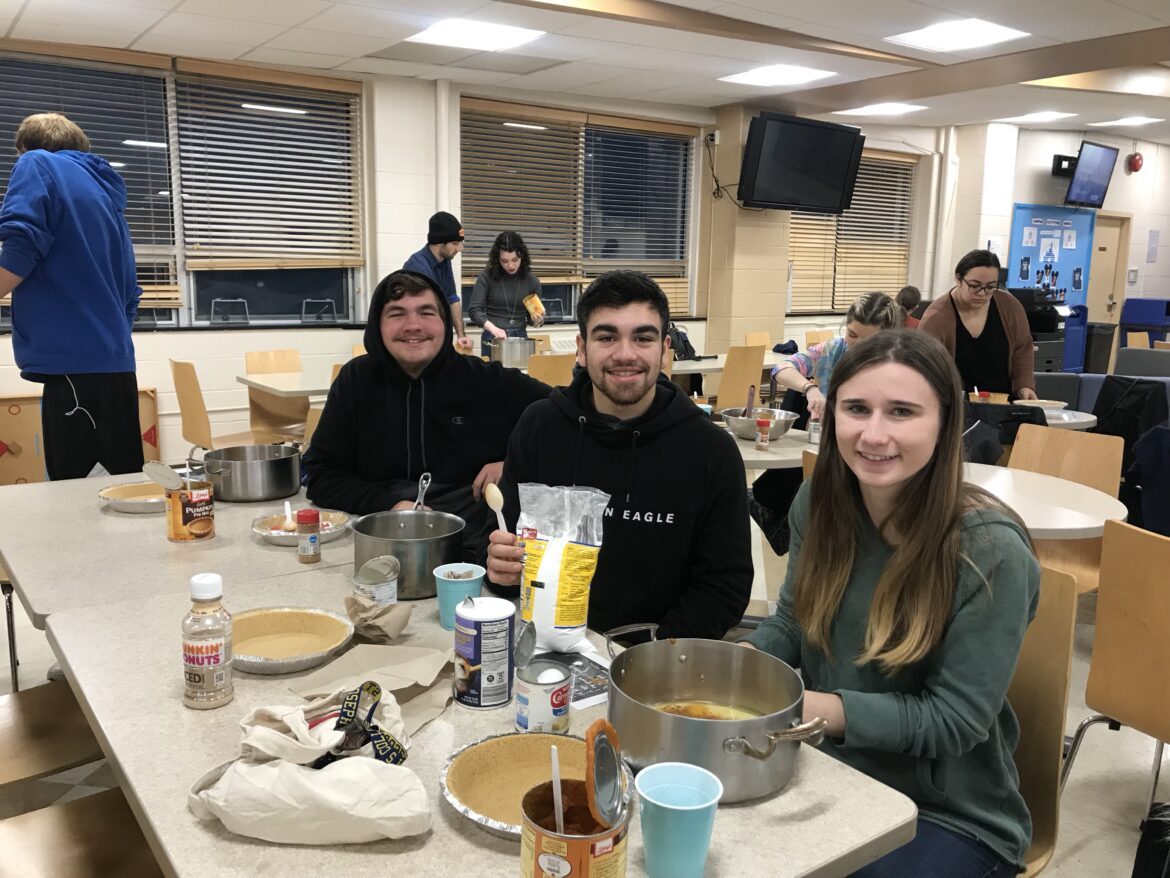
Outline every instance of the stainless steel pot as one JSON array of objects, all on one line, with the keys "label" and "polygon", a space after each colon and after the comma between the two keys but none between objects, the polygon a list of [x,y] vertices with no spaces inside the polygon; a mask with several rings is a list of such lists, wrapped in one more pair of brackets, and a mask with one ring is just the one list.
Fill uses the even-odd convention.
[{"label": "stainless steel pot", "polygon": [[392,554],[401,564],[398,582],[398,598],[409,600],[436,596],[436,586],[433,572],[436,567],[462,560],[462,533],[465,527],[464,519],[452,514],[430,510],[399,510],[371,513],[350,522],[354,532],[355,570],[374,557]]},{"label": "stainless steel pot", "polygon": [[[717,775],[724,786],[723,803],[754,799],[779,791],[791,778],[800,741],[820,744],[826,724],[820,717],[801,724],[804,687],[799,675],[788,664],[765,653],[723,641],[673,638],[638,644],[616,656],[611,666],[607,717],[618,733],[624,757],[635,770],[664,761],[680,761],[702,766]],[[653,705],[674,701],[700,701],[752,711],[760,716],[741,720],[698,719],[659,711]],[[653,636],[656,625],[630,625],[607,632],[606,638],[648,629]]]},{"label": "stainless steel pot", "polygon": [[296,494],[300,487],[300,452],[291,446],[279,445],[251,445],[230,447],[207,452],[203,461],[203,468],[207,479],[212,483],[216,500],[231,502],[254,502],[285,498]]},{"label": "stainless steel pot", "polygon": [[523,369],[527,367],[529,357],[535,353],[536,342],[532,339],[513,337],[505,338],[492,338],[489,343],[491,361],[500,362],[506,367]]}]

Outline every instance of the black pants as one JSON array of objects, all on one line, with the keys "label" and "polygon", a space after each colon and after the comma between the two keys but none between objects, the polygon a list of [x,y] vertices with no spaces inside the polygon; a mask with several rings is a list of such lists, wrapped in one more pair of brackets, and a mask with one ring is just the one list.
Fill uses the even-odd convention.
[{"label": "black pants", "polygon": [[34,376],[45,384],[42,405],[42,427],[47,471],[50,480],[85,478],[99,462],[111,474],[140,473],[144,462],[140,430],[136,376],[133,372]]}]

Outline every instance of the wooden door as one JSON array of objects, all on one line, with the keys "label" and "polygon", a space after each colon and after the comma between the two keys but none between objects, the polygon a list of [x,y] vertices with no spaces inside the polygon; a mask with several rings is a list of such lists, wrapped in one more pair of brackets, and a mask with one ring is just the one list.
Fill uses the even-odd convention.
[{"label": "wooden door", "polygon": [[1128,219],[1120,217],[1099,215],[1096,221],[1086,303],[1089,309],[1088,318],[1090,322],[1118,324],[1125,295],[1124,282],[1126,261],[1122,246]]}]

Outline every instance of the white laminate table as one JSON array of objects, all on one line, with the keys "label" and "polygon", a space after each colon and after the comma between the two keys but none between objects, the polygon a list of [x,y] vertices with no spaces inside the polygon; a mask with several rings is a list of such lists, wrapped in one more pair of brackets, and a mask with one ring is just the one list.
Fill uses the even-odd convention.
[{"label": "white laminate table", "polygon": [[[237,376],[237,382],[251,388],[285,398],[327,395],[332,382],[332,367],[309,366],[304,371],[255,374],[241,374]],[[712,374],[722,372],[726,361],[726,354],[720,354],[714,358],[697,361],[678,361],[673,364],[672,376]],[[763,367],[769,369],[785,358],[772,352],[766,352]]]},{"label": "white laminate table", "polygon": [[1019,515],[1035,540],[1078,540],[1102,537],[1106,520],[1126,520],[1127,512],[1125,505],[1115,498],[1089,487],[1055,477],[1007,467],[966,462],[963,469],[966,481],[987,490]]},{"label": "white laminate table", "polygon": [[[238,582],[281,574],[294,575],[305,572],[308,566],[297,562],[295,549],[271,545],[250,531],[253,518],[282,508],[283,500],[254,503],[215,502],[215,537],[201,542],[169,543],[165,514],[127,514],[106,508],[96,494],[106,486],[146,480],[144,475],[128,475],[4,486],[0,487],[0,557],[8,569],[16,591],[35,627],[44,629],[46,617],[55,612],[130,599],[142,600],[163,592],[187,592],[190,575],[207,570],[223,570],[226,579]],[[353,536],[347,533],[323,545],[321,565],[353,564]],[[289,500],[296,506],[308,505],[303,490]]]},{"label": "white laminate table", "polygon": [[[519,872],[519,844],[489,835],[456,814],[441,798],[438,776],[449,754],[466,742],[513,729],[511,708],[476,712],[453,705],[415,735],[406,765],[420,775],[435,814],[431,832],[409,840],[329,847],[278,846],[232,835],[216,823],[201,824],[186,808],[187,789],[206,771],[238,755],[240,717],[257,706],[301,703],[287,688],[291,678],[235,674],[235,701],[215,710],[195,711],[183,708],[179,625],[189,603],[181,593],[162,593],[153,598],[52,614],[48,621],[48,637],[77,696],[165,873],[172,876],[250,878],[261,875],[416,876],[511,876]],[[916,808],[910,799],[810,747],[801,747],[793,780],[781,793],[753,803],[719,808],[706,875],[725,878],[767,874],[771,878],[845,875],[910,840],[915,834]],[[234,612],[269,605],[317,606],[339,610],[350,585],[351,567],[328,568],[301,575],[239,583],[225,566],[225,606]],[[434,599],[417,602],[401,644],[450,647],[452,634],[439,629]],[[627,875],[644,876],[640,820],[635,812],[631,825]],[[606,708],[598,706],[572,716],[570,732],[579,736]]]},{"label": "white laminate table", "polygon": [[750,470],[798,468],[802,466],[804,450],[816,451],[816,447],[808,443],[806,431],[791,429],[782,436],[769,442],[769,447],[767,451],[756,450],[754,440],[744,440],[729,432],[742,456],[745,469]]}]

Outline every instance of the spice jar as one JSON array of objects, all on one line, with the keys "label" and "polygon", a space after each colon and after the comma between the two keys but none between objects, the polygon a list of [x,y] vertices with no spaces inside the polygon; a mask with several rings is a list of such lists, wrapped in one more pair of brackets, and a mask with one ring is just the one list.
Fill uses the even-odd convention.
[{"label": "spice jar", "polygon": [[312,563],[319,562],[321,558],[320,549],[320,512],[316,509],[301,509],[296,511],[298,561],[302,563]]},{"label": "spice jar", "polygon": [[771,420],[767,418],[761,418],[756,421],[756,431],[755,448],[759,451],[767,451],[769,447],[770,437]]}]

